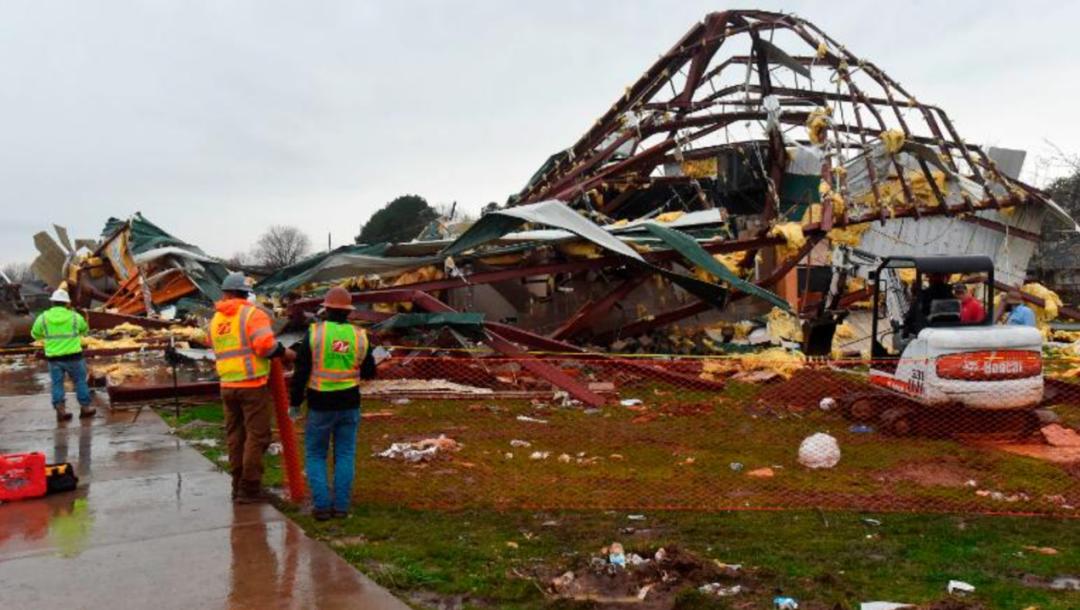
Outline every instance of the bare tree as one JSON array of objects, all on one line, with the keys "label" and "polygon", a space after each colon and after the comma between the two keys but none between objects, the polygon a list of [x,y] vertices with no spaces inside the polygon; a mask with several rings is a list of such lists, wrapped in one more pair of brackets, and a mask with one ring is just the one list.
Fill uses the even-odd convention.
[{"label": "bare tree", "polygon": [[31,265],[24,262],[4,264],[0,270],[11,282],[18,284],[24,284],[37,279],[31,269]]},{"label": "bare tree", "polygon": [[221,260],[229,270],[239,270],[252,264],[252,258],[251,254],[242,251],[238,251],[231,256]]},{"label": "bare tree", "polygon": [[308,252],[310,248],[310,239],[296,227],[280,225],[274,225],[261,235],[256,243],[253,254],[256,261],[261,265],[274,269],[294,264],[303,258]]}]

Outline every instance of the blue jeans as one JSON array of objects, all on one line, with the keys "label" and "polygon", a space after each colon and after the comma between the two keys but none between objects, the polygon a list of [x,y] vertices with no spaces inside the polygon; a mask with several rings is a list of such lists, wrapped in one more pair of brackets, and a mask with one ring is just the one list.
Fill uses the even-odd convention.
[{"label": "blue jeans", "polygon": [[[356,439],[360,415],[360,409],[337,411],[321,411],[309,409],[305,429],[305,450],[307,475],[315,510],[326,510],[347,511],[350,505],[355,468]],[[327,471],[327,460],[332,439],[334,450],[334,473],[332,506]]]},{"label": "blue jeans", "polygon": [[51,385],[51,396],[54,409],[65,405],[65,393],[64,378],[65,374],[73,380],[75,386],[78,403],[83,407],[88,407],[92,401],[88,385],[86,361],[83,357],[76,360],[48,361]]}]

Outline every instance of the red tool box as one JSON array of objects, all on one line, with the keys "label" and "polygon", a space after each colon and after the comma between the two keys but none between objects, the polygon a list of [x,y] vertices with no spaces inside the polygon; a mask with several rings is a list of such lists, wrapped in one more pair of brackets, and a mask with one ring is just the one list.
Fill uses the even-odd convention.
[{"label": "red tool box", "polygon": [[0,455],[0,501],[11,501],[44,496],[47,490],[46,475],[46,465],[45,454],[38,452],[29,453]]}]

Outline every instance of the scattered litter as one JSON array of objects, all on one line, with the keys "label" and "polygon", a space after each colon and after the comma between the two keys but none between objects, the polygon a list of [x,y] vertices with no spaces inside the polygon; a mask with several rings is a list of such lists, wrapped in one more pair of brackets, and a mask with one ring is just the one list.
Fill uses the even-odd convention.
[{"label": "scattered litter", "polygon": [[1039,554],[1048,555],[1055,555],[1060,554],[1058,550],[1052,547],[1042,547],[1029,545],[1022,548]]},{"label": "scattered litter", "polygon": [[714,595],[721,597],[728,597],[736,595],[742,592],[743,588],[741,585],[726,586],[718,582],[713,582],[701,586],[698,590],[703,593]]},{"label": "scattered litter", "polygon": [[725,576],[730,578],[734,578],[738,577],[742,569],[742,564],[730,564],[714,559],[713,562],[718,569],[722,571]]},{"label": "scattered litter", "polygon": [[663,562],[667,556],[667,551],[662,547],[655,552],[654,556],[654,560],[658,562]]},{"label": "scattered litter", "polygon": [[823,397],[819,403],[819,408],[824,411],[830,411],[836,408],[837,404],[836,400],[831,397]]},{"label": "scattered litter", "polygon": [[530,454],[530,460],[546,460],[550,456],[551,452],[549,451],[535,451]]},{"label": "scattered litter", "polygon": [[859,434],[872,433],[875,431],[874,427],[867,424],[853,424],[849,429],[850,432]]},{"label": "scattered litter", "polygon": [[863,518],[862,521],[864,524],[877,527],[882,525],[882,522],[880,520],[871,518]]},{"label": "scattered litter", "polygon": [[558,390],[553,393],[552,401],[557,403],[562,407],[572,407],[581,404],[579,401],[570,397],[569,393],[564,390]]},{"label": "scattered litter", "polygon": [[512,439],[509,443],[511,447],[520,448],[527,448],[531,446],[531,443],[528,441],[516,439]]},{"label": "scattered litter", "polygon": [[204,439],[194,439],[189,441],[189,444],[198,446],[209,447],[217,447],[219,444],[218,440],[213,438],[208,438]]},{"label": "scattered litter", "polygon": [[773,606],[774,610],[798,610],[799,606],[797,601],[793,598],[789,597],[775,597],[773,601]]},{"label": "scattered litter", "polygon": [[387,449],[375,455],[390,459],[401,459],[410,463],[416,463],[434,458],[439,452],[458,451],[461,446],[454,440],[441,434],[438,438],[430,438],[411,443],[394,443]]},{"label": "scattered litter", "polygon": [[900,610],[912,608],[916,608],[913,604],[879,601],[874,601],[872,602],[862,602],[860,605],[860,610]]},{"label": "scattered litter", "polygon": [[504,454],[504,459],[508,460],[513,459],[514,455],[512,452],[507,452],[505,453]]},{"label": "scattered litter", "polygon": [[513,541],[507,541],[506,544],[507,547],[513,549],[517,549],[519,548],[519,544],[517,542]]},{"label": "scattered litter", "polygon": [[608,556],[609,562],[613,565],[621,567],[625,567],[626,563],[626,558],[623,546],[617,542],[613,542],[608,549]]},{"label": "scattered litter", "polygon": [[283,450],[282,444],[278,442],[273,442],[268,446],[267,450],[267,454],[272,456],[276,456],[281,454]]},{"label": "scattered litter", "polygon": [[406,397],[396,398],[391,400],[390,403],[396,405],[406,405],[411,403],[410,399]]},{"label": "scattered litter", "polygon": [[627,563],[632,566],[640,566],[648,561],[639,555],[635,553],[630,553],[626,558]]},{"label": "scattered litter", "polygon": [[568,571],[552,580],[552,587],[555,592],[560,593],[567,589],[573,582],[575,578],[573,571]]},{"label": "scattered litter", "polygon": [[646,519],[645,515],[641,514],[631,514],[627,516],[627,520],[628,519],[632,521],[643,521]]},{"label": "scattered litter", "polygon": [[799,463],[811,469],[832,468],[839,462],[841,455],[839,446],[836,439],[830,435],[823,433],[816,433],[803,440],[799,447],[798,456]]},{"label": "scattered litter", "polygon": [[564,453],[559,455],[557,459],[561,463],[570,463],[572,459],[568,454]]},{"label": "scattered litter", "polygon": [[1080,578],[1071,576],[1057,577],[1048,585],[1051,590],[1061,590],[1080,591]]},{"label": "scattered litter", "polygon": [[626,399],[620,400],[620,405],[624,407],[638,406],[643,404],[642,400],[635,398]]},{"label": "scattered litter", "polygon": [[772,468],[768,467],[763,467],[746,472],[746,476],[758,478],[771,478],[775,476],[775,472]]},{"label": "scattered litter", "polygon": [[741,462],[731,462],[728,467],[734,472],[739,472],[743,470],[744,466]]},{"label": "scattered litter", "polygon": [[519,415],[515,418],[519,421],[524,422],[543,424],[547,424],[549,421],[524,415]]},{"label": "scattered litter", "polygon": [[946,590],[948,594],[967,594],[975,591],[975,586],[962,581],[950,580],[947,585]]},{"label": "scattered litter", "polygon": [[644,585],[639,591],[637,595],[638,600],[644,601],[646,597],[655,585],[655,583],[649,583],[651,584]]}]

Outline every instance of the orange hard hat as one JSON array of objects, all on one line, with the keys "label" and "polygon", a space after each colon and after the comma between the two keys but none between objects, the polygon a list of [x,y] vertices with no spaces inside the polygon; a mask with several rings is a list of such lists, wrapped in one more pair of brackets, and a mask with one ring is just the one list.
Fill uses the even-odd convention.
[{"label": "orange hard hat", "polygon": [[351,295],[344,287],[332,287],[325,295],[323,303],[324,308],[352,310],[353,308]]}]

